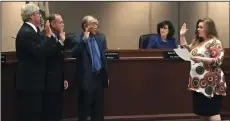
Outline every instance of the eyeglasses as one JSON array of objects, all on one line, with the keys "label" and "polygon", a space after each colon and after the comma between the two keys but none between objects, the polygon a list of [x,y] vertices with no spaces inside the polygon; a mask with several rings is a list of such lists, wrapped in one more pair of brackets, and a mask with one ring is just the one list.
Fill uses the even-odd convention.
[{"label": "eyeglasses", "polygon": [[93,23],[90,25],[94,26],[98,26],[98,24],[97,23]]},{"label": "eyeglasses", "polygon": [[97,23],[90,23],[92,24],[88,24],[96,28],[100,28],[99,27]]}]

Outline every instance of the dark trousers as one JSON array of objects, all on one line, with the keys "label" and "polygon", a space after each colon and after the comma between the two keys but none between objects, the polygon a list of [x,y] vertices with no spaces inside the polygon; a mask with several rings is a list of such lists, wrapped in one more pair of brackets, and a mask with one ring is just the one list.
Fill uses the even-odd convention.
[{"label": "dark trousers", "polygon": [[95,85],[94,89],[90,90],[81,89],[80,87],[78,90],[78,121],[87,121],[87,119],[90,115],[91,119],[91,121],[104,121],[104,88],[103,88],[100,76],[101,75],[93,74],[93,82]]},{"label": "dark trousers", "polygon": [[19,93],[18,91],[19,105],[19,117],[20,121],[60,121],[62,108],[62,93],[60,92],[45,92],[47,93],[41,92],[24,92],[20,91]]},{"label": "dark trousers", "polygon": [[43,121],[60,121],[62,116],[62,92],[45,92],[43,98]]},{"label": "dark trousers", "polygon": [[41,116],[42,118],[42,101],[43,93],[41,92],[27,92],[21,91],[19,92],[18,93],[18,97],[19,101],[18,99],[19,107],[19,120],[22,121],[42,121]]}]

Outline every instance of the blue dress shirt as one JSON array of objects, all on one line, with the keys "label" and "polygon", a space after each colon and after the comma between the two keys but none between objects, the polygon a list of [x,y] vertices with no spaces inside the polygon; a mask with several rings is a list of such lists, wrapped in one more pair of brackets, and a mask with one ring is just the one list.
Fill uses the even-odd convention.
[{"label": "blue dress shirt", "polygon": [[92,70],[93,72],[97,72],[100,71],[101,67],[101,57],[99,48],[97,43],[94,37],[89,37],[87,41],[90,52],[91,59],[92,61]]}]

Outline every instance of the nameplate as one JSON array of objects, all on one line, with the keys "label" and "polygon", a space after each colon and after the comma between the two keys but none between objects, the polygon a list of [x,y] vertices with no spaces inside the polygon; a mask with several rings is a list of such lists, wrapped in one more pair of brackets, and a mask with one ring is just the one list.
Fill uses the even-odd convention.
[{"label": "nameplate", "polygon": [[182,60],[176,53],[176,52],[172,50],[173,51],[165,51],[163,52],[163,56],[164,60]]},{"label": "nameplate", "polygon": [[3,64],[6,60],[6,55],[5,54],[1,54],[1,61]]},{"label": "nameplate", "polygon": [[108,60],[119,60],[119,53],[117,52],[105,52],[105,56],[107,59]]}]

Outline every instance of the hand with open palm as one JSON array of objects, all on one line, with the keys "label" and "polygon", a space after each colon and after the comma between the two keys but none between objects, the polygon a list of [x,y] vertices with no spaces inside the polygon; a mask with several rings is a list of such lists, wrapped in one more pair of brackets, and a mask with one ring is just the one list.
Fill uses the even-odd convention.
[{"label": "hand with open palm", "polygon": [[185,35],[188,29],[186,28],[186,24],[184,23],[181,28],[180,33],[180,42],[182,46],[187,45],[187,42],[185,38]]},{"label": "hand with open palm", "polygon": [[62,27],[60,34],[59,33],[60,39],[60,40],[65,41],[65,33]]},{"label": "hand with open palm", "polygon": [[45,28],[46,36],[50,37],[54,34],[53,33],[50,27],[50,23],[48,19],[45,24]]},{"label": "hand with open palm", "polygon": [[186,24],[184,23],[181,28],[180,32],[180,36],[184,36],[186,33],[188,29],[186,28]]},{"label": "hand with open palm", "polygon": [[90,34],[90,30],[92,29],[92,26],[90,25],[85,28],[84,37],[83,37],[86,42]]}]

